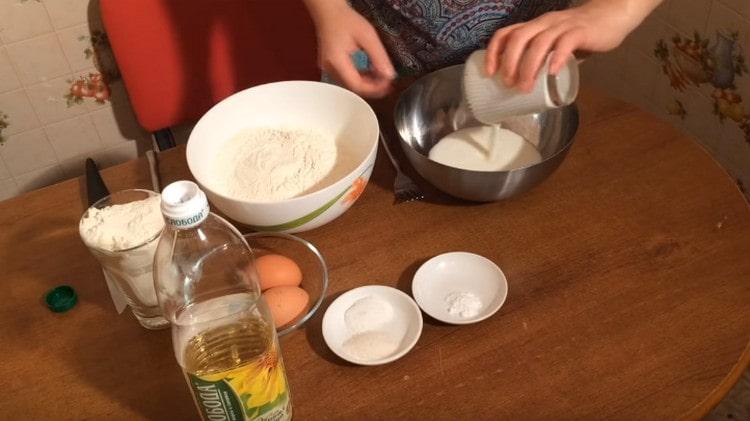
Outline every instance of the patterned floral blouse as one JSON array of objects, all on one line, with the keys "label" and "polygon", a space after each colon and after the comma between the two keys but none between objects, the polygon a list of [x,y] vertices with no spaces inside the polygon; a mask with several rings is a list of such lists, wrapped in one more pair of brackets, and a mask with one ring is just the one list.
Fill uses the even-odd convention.
[{"label": "patterned floral blouse", "polygon": [[399,74],[406,75],[416,75],[454,64],[463,63],[471,52],[484,47],[496,29],[516,23],[527,21],[549,11],[564,9],[569,6],[569,0],[350,0],[353,7],[370,21],[377,28]]}]

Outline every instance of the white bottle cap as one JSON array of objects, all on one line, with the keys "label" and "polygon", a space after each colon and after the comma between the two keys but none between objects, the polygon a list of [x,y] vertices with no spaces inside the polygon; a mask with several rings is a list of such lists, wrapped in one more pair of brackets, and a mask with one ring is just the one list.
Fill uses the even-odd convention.
[{"label": "white bottle cap", "polygon": [[167,224],[179,229],[185,229],[195,227],[204,221],[207,217],[209,213],[209,205],[205,194],[196,183],[189,181],[178,181],[170,184],[162,191],[161,198],[161,210]]}]

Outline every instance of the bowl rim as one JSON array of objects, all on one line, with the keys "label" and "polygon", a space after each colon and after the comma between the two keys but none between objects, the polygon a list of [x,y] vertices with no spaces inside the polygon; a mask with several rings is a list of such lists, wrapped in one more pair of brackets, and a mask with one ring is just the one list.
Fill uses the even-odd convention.
[{"label": "bowl rim", "polygon": [[[339,86],[324,82],[301,80],[287,80],[256,85],[236,92],[218,102],[202,115],[196,123],[189,136],[186,145],[185,156],[190,173],[202,188],[224,200],[238,202],[247,205],[288,205],[297,204],[314,196],[321,196],[328,197],[327,192],[332,189],[340,182],[357,174],[363,174],[370,167],[368,163],[376,152],[378,147],[378,135],[380,131],[380,124],[376,114],[370,105],[362,98],[353,92]],[[282,85],[295,85],[293,84],[323,87],[344,93],[358,103],[364,105],[368,116],[375,124],[376,134],[365,156],[354,169],[327,186],[314,191],[286,199],[271,201],[246,200],[225,195],[200,180],[196,177],[190,157],[191,143],[194,131],[209,114],[217,113],[217,108],[237,97],[246,95],[258,90],[271,88]]]},{"label": "bowl rim", "polygon": [[[421,83],[430,76],[434,74],[452,71],[463,68],[464,64],[458,64],[434,71],[421,77],[413,82],[410,86],[400,93],[399,97],[394,107],[393,113],[394,123],[398,137],[402,147],[406,147],[428,160],[431,164],[436,165],[442,168],[473,174],[508,174],[529,169],[554,159],[559,155],[566,153],[573,144],[580,125],[580,115],[576,100],[568,105],[556,108],[571,110],[575,117],[575,123],[570,137],[561,148],[554,153],[538,162],[537,163],[504,171],[493,171],[473,170],[454,167],[433,160],[419,151],[403,138],[397,122],[398,112],[402,107],[406,93],[412,90],[417,85]],[[535,115],[541,113],[534,113],[529,115]],[[480,122],[481,125],[487,125]],[[528,139],[523,138],[528,142]]]},{"label": "bowl rim", "polygon": [[[302,318],[280,330],[277,329],[277,336],[281,337],[297,329],[311,319],[321,306],[326,296],[329,284],[329,274],[327,264],[323,256],[317,248],[310,242],[297,236],[290,234],[278,232],[259,231],[243,234],[243,237],[246,241],[252,238],[267,237],[271,237],[282,238],[300,243],[313,253],[317,258],[322,270],[322,286],[320,295],[314,304],[310,308]],[[251,250],[254,247],[250,246]]]}]

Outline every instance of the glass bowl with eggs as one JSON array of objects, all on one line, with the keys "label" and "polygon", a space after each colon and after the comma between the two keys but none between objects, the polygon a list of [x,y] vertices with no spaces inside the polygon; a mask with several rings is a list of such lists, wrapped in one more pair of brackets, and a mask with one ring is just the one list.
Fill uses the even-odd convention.
[{"label": "glass bowl with eggs", "polygon": [[290,234],[267,232],[256,232],[243,235],[255,256],[255,265],[263,297],[271,311],[279,337],[285,335],[299,328],[313,316],[323,301],[328,285],[328,272],[325,260],[316,247],[306,240]]}]

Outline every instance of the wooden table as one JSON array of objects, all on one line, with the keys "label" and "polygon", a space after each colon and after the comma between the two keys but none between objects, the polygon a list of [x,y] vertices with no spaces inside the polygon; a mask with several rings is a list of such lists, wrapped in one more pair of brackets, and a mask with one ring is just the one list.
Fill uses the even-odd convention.
[{"label": "wooden table", "polygon": [[[381,156],[372,180],[359,202],[341,218],[322,228],[300,235],[318,245],[330,265],[331,285],[325,305],[342,292],[362,284],[386,284],[409,292],[411,278],[420,264],[430,257],[447,251],[465,250],[486,256],[501,265],[510,282],[506,305],[490,320],[462,327],[444,325],[428,318],[416,348],[399,361],[381,367],[357,367],[339,360],[326,347],[320,334],[321,311],[305,329],[281,339],[293,395],[296,419],[424,419],[562,419],[651,419],[696,418],[706,413],[729,390],[750,360],[750,209],[733,182],[701,148],[667,124],[635,108],[590,92],[581,97],[582,123],[575,146],[557,173],[534,191],[513,200],[482,205],[462,203],[435,195],[423,202],[392,206],[392,169]],[[170,332],[142,330],[131,315],[118,316],[112,307],[100,270],[79,239],[76,225],[85,205],[82,179],[72,180],[0,203],[0,267],[2,271],[0,322],[3,374],[0,378],[0,419],[194,419],[198,416],[172,353]],[[110,190],[150,186],[146,160],[136,160],[104,171]],[[69,313],[53,314],[40,302],[46,290],[63,282],[75,286],[81,302]],[[164,181],[189,177],[181,148],[160,155]]]}]

